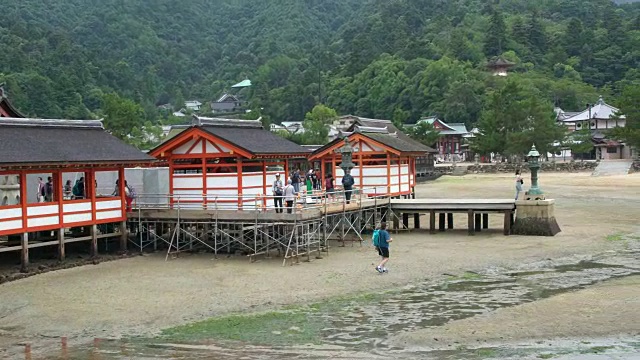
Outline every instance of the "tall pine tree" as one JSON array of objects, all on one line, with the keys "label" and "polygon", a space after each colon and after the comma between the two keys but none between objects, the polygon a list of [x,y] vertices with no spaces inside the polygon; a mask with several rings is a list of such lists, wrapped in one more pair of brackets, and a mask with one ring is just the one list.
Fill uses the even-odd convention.
[{"label": "tall pine tree", "polygon": [[489,28],[488,28],[484,46],[484,52],[487,57],[492,57],[501,55],[505,48],[507,42],[506,25],[502,13],[494,5],[490,17]]}]

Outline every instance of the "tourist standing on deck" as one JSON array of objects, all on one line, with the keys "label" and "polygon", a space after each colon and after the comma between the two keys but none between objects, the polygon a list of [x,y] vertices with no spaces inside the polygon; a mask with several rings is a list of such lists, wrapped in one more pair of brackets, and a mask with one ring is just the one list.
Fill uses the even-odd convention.
[{"label": "tourist standing on deck", "polygon": [[389,244],[392,240],[389,233],[386,229],[386,222],[381,222],[380,226],[380,230],[378,231],[378,235],[376,248],[379,254],[382,258],[381,262],[375,269],[380,273],[387,273],[388,271],[385,266],[389,259]]},{"label": "tourist standing on deck", "polygon": [[53,181],[52,177],[48,177],[48,180],[46,184],[45,185],[45,202],[52,202],[53,200]]},{"label": "tourist standing on deck", "polygon": [[331,174],[327,174],[325,180],[325,189],[327,196],[327,198],[331,197],[334,201],[335,199],[335,195],[334,182],[333,178]]},{"label": "tourist standing on deck", "polygon": [[346,171],[342,179],[342,184],[343,186],[345,199],[347,204],[351,203],[350,202],[351,197],[352,193],[352,188],[354,184],[354,180],[350,173],[350,170],[346,170]]},{"label": "tourist standing on deck", "polygon": [[286,203],[287,213],[291,214],[292,212],[295,199],[297,192],[292,184],[292,180],[290,179],[289,178],[287,185],[284,189],[283,191],[284,197]]},{"label": "tourist standing on deck", "polygon": [[72,188],[73,188],[71,180],[67,180],[63,188],[63,195],[65,200],[69,200],[72,199]]},{"label": "tourist standing on deck", "polygon": [[45,185],[42,178],[40,177],[38,177],[38,181],[37,194],[36,200],[39,204],[40,203],[44,202],[45,198]]},{"label": "tourist standing on deck", "polygon": [[291,181],[296,193],[300,192],[299,191],[300,181],[301,181],[299,169],[296,169],[292,175],[291,177]]},{"label": "tourist standing on deck", "polygon": [[282,213],[283,211],[283,198],[282,200],[284,186],[280,178],[280,174],[278,173],[277,172],[275,181],[273,182],[272,191],[274,199],[274,204],[276,212],[277,213]]},{"label": "tourist standing on deck", "polygon": [[519,194],[523,189],[523,184],[524,182],[522,176],[521,178],[520,170],[516,170],[515,175],[515,183],[516,191],[515,200],[518,200],[519,196]]}]

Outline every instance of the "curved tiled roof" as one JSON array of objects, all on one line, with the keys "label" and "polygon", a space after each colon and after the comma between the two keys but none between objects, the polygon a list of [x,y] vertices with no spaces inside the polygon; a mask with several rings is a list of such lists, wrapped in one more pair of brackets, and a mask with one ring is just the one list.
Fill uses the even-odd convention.
[{"label": "curved tiled roof", "polygon": [[154,159],[132,146],[122,141],[104,130],[101,121],[91,120],[65,120],[10,118],[0,118],[0,166],[39,164],[65,164],[70,163],[85,164],[108,163],[152,163]]}]

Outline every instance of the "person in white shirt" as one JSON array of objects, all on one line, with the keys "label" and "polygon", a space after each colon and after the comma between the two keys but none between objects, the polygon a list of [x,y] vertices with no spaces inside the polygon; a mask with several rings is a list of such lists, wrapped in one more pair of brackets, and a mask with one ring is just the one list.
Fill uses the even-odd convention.
[{"label": "person in white shirt", "polygon": [[284,198],[286,203],[287,213],[291,214],[293,209],[293,204],[294,204],[297,192],[292,184],[292,180],[290,178],[287,182],[287,186],[284,188],[283,192]]}]

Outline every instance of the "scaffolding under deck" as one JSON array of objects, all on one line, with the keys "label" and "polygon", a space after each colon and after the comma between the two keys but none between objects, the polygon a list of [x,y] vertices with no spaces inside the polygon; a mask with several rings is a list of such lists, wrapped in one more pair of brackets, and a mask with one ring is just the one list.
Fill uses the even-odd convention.
[{"label": "scaffolding under deck", "polygon": [[361,197],[347,203],[341,197],[331,202],[323,198],[312,204],[299,204],[289,213],[277,213],[274,208],[226,209],[199,209],[149,205],[138,205],[129,215],[129,229],[131,234],[136,234],[129,239],[141,251],[150,248],[154,250],[167,249],[166,258],[177,257],[182,251],[194,251],[205,250],[213,253],[216,257],[221,254],[245,255],[253,262],[258,255],[269,257],[276,255],[283,258],[283,266],[289,261],[293,263],[329,252],[328,240],[339,240],[343,245],[347,242],[363,242],[363,234],[373,230],[376,223],[388,215],[390,202],[388,197]]}]

